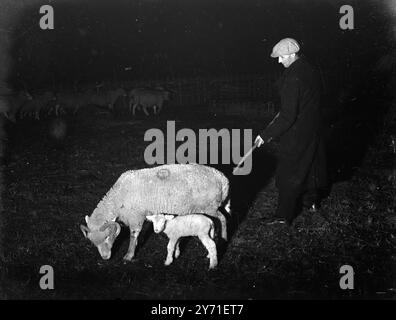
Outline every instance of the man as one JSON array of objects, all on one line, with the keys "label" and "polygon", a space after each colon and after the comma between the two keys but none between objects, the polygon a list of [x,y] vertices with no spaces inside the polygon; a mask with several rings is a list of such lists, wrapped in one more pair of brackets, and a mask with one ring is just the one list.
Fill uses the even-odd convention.
[{"label": "man", "polygon": [[[279,191],[278,204],[275,216],[267,224],[286,224],[290,225],[298,213],[300,201],[304,200],[311,209],[316,210],[318,200],[318,190],[326,186],[326,176],[325,153],[321,136],[320,93],[320,81],[314,68],[302,57],[297,54],[301,48],[296,40],[291,38],[284,38],[274,46],[271,57],[276,58],[286,68],[280,81],[279,91],[281,100],[280,110],[269,125],[256,137],[255,142],[259,148],[264,143],[280,137],[279,159],[276,175],[276,185]],[[301,199],[304,194],[306,199]]]}]

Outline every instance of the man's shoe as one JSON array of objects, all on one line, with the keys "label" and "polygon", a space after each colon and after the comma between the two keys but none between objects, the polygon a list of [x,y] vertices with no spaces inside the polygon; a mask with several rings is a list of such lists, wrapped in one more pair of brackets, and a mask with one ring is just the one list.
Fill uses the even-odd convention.
[{"label": "man's shoe", "polygon": [[309,204],[307,203],[303,205],[304,209],[306,209],[308,212],[313,213],[317,213],[319,209],[319,205],[316,203],[311,203]]},{"label": "man's shoe", "polygon": [[266,225],[270,225],[283,224],[288,224],[287,220],[285,218],[276,217],[269,219],[266,223]]},{"label": "man's shoe", "polygon": [[315,203],[311,205],[308,210],[310,213],[316,213],[318,211],[317,206]]}]

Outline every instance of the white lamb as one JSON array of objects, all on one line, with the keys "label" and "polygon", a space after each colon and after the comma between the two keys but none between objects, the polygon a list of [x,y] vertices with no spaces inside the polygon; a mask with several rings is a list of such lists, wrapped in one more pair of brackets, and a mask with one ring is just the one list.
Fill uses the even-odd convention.
[{"label": "white lamb", "polygon": [[214,225],[211,219],[201,214],[192,214],[174,217],[173,215],[161,214],[154,215],[146,216],[146,219],[153,223],[154,232],[157,233],[163,232],[168,236],[169,240],[167,247],[167,257],[164,265],[170,265],[173,261],[173,253],[177,259],[180,254],[179,242],[181,237],[193,236],[197,236],[206,248],[208,252],[207,256],[210,260],[209,270],[217,267],[217,254],[216,245],[214,241]]},{"label": "white lamb", "polygon": [[221,234],[223,239],[227,240],[226,221],[225,217],[221,211],[223,209],[229,213],[229,181],[221,172],[211,167],[197,164],[171,164],[138,170],[131,170],[122,174],[114,185],[100,202],[90,217],[86,216],[85,220],[88,226],[81,225],[81,229],[84,235],[97,247],[102,258],[110,259],[112,245],[120,230],[117,220],[121,221],[130,228],[130,245],[124,259],[130,261],[134,257],[137,240],[147,215],[166,213],[176,215],[184,215],[196,213],[203,213],[221,220]]}]

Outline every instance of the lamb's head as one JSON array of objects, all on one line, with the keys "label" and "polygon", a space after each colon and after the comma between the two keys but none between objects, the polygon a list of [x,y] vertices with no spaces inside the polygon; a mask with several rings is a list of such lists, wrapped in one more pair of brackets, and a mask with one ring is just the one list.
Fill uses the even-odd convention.
[{"label": "lamb's head", "polygon": [[87,215],[85,218],[87,225],[80,225],[81,230],[86,238],[87,238],[97,247],[100,254],[102,258],[106,260],[110,259],[111,255],[111,250],[114,242],[116,238],[119,234],[121,229],[120,225],[114,221],[105,222],[102,226],[98,227],[94,224],[90,222],[90,219]]},{"label": "lamb's head", "polygon": [[152,215],[146,216],[146,219],[152,222],[153,224],[153,228],[155,233],[159,233],[163,231],[165,229],[166,223],[168,220],[172,220],[174,217],[173,215],[161,214],[155,214],[157,215]]}]

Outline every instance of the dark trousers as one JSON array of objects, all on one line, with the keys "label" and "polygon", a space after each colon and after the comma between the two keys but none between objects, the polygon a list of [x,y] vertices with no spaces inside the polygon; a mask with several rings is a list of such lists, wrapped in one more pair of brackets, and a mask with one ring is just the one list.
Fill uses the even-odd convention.
[{"label": "dark trousers", "polygon": [[301,190],[294,188],[280,188],[278,198],[278,204],[275,216],[281,218],[285,218],[288,222],[292,222],[298,213],[298,207],[299,201],[301,197]]},{"label": "dark trousers", "polygon": [[294,165],[294,163],[289,163],[287,160],[279,164],[276,184],[279,192],[277,209],[275,215],[277,217],[284,218],[290,222],[294,220],[300,212],[303,204],[308,207],[320,201],[320,196],[327,185],[326,165],[323,145],[319,144],[314,153],[311,161],[307,161],[300,167]]}]

